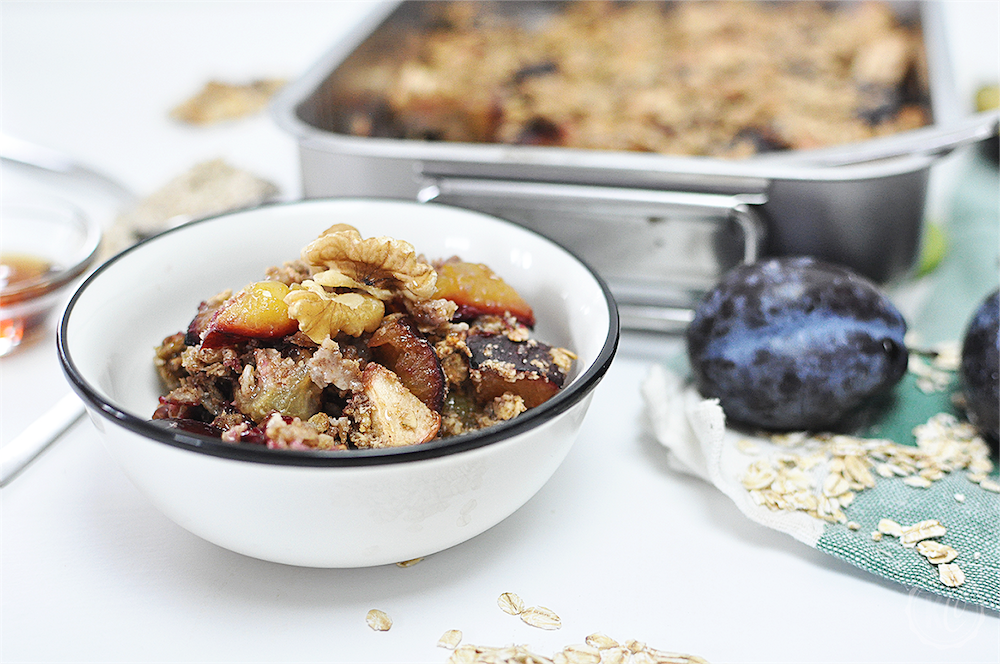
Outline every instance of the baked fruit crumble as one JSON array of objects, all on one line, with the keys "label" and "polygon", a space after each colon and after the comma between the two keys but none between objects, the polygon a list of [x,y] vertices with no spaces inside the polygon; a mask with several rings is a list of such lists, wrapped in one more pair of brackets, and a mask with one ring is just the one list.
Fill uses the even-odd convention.
[{"label": "baked fruit crumble", "polygon": [[202,302],[186,330],[167,336],[156,350],[155,363],[166,391],[152,417],[165,426],[215,436],[234,444],[258,444],[280,449],[343,450],[408,446],[477,430],[510,419],[547,401],[563,387],[576,356],[571,351],[542,343],[531,336],[536,317],[525,299],[486,265],[464,262],[456,257],[429,263],[407,242],[386,237],[363,238],[356,228],[338,223],[303,248],[299,259],[266,270],[264,278],[235,293],[227,290]]}]

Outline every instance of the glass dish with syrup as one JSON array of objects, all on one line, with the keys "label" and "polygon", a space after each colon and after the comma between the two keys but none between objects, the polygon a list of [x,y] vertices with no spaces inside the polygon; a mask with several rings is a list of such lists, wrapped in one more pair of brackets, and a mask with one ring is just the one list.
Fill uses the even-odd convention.
[{"label": "glass dish with syrup", "polygon": [[101,228],[82,211],[70,203],[56,197],[40,196],[17,198],[5,195],[0,208],[0,356],[8,355],[30,340],[41,330],[56,306],[63,301],[68,286],[95,261],[101,240]]}]

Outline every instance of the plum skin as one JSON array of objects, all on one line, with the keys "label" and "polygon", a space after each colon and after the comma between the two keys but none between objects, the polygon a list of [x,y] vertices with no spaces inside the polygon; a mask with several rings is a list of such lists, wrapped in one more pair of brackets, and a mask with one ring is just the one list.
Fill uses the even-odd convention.
[{"label": "plum skin", "polygon": [[907,325],[902,315],[872,282],[842,267],[807,257],[776,258],[734,268],[702,299],[686,332],[688,355],[695,384],[704,397],[718,398],[728,420],[770,430],[815,430],[833,427],[864,401],[895,386],[906,372],[908,354],[904,341]]},{"label": "plum skin", "polygon": [[971,318],[963,341],[960,371],[969,419],[995,446],[999,438],[1000,418],[1000,337],[998,321],[1000,317],[1000,290],[996,290],[983,300]]}]

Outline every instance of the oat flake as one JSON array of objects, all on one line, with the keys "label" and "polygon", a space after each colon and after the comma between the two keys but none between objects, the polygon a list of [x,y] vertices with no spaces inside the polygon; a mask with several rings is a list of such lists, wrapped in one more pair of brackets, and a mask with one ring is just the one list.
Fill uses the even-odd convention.
[{"label": "oat flake", "polygon": [[526,608],[519,614],[521,619],[527,624],[541,629],[550,630],[555,630],[561,628],[561,618],[550,609],[540,606]]},{"label": "oat flake", "polygon": [[595,633],[588,636],[585,641],[589,645],[602,650],[618,647],[620,646],[613,638],[601,633]]},{"label": "oat flake", "polygon": [[445,632],[439,639],[437,643],[438,647],[454,650],[458,646],[462,639],[462,631],[453,629]]},{"label": "oat flake", "polygon": [[392,621],[384,611],[377,609],[370,609],[366,616],[366,622],[374,631],[388,631],[392,625]]},{"label": "oat flake", "polygon": [[996,493],[1000,493],[1000,484],[990,479],[983,479],[979,484],[980,487],[988,491]]},{"label": "oat flake", "polygon": [[515,593],[506,592],[499,595],[497,602],[499,607],[506,613],[513,615],[519,615],[525,610],[523,600]]},{"label": "oat flake", "polygon": [[901,537],[903,534],[903,529],[898,523],[890,519],[880,519],[878,526],[878,531],[883,534],[895,537]]},{"label": "oat flake", "polygon": [[947,563],[938,565],[939,575],[940,580],[945,586],[952,587],[956,587],[960,586],[964,583],[965,577],[964,573],[958,565],[954,563]]},{"label": "oat flake", "polygon": [[424,559],[421,557],[403,561],[397,562],[396,566],[403,568],[411,567],[417,564]]},{"label": "oat flake", "polygon": [[933,540],[925,540],[917,543],[916,547],[918,552],[925,557],[933,564],[940,564],[949,563],[958,556],[958,551],[949,546]]}]

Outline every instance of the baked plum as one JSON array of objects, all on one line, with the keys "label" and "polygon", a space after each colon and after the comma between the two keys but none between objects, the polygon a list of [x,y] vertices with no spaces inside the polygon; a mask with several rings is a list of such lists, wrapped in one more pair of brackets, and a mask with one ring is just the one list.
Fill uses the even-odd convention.
[{"label": "baked plum", "polygon": [[218,308],[201,337],[202,348],[212,348],[230,344],[242,339],[250,338],[269,339],[280,338],[293,333],[298,329],[298,322],[289,316],[288,307],[283,298],[291,291],[286,284],[276,281],[261,281],[248,286],[223,302]]},{"label": "baked plum", "polygon": [[446,390],[444,374],[439,359],[432,346],[409,319],[399,314],[395,314],[386,317],[368,342],[375,361],[396,373],[404,386],[429,408],[437,413],[441,412]]},{"label": "baked plum", "polygon": [[458,261],[450,261],[438,266],[435,298],[450,300],[459,306],[455,316],[457,320],[471,320],[481,315],[510,315],[529,328],[534,326],[535,318],[532,309],[517,291],[496,274],[487,265]]},{"label": "baked plum", "polygon": [[531,339],[524,341],[514,341],[504,334],[474,333],[467,336],[466,343],[469,350],[470,376],[473,384],[476,399],[480,402],[487,402],[508,392],[521,397],[526,408],[533,408],[548,400],[561,389],[565,377],[556,349]]},{"label": "baked plum", "polygon": [[902,315],[873,283],[842,267],[803,257],[772,259],[732,269],[701,301],[686,332],[687,349],[695,384],[705,397],[718,399],[729,421],[772,430],[807,429],[816,430],[831,427],[866,400],[895,386],[907,369],[908,353],[903,341],[907,326]]},{"label": "baked plum", "polygon": [[1000,437],[1000,370],[1000,335],[998,321],[1000,314],[1000,289],[989,295],[979,306],[971,319],[964,336],[961,359],[960,372],[970,421],[996,446]]}]

